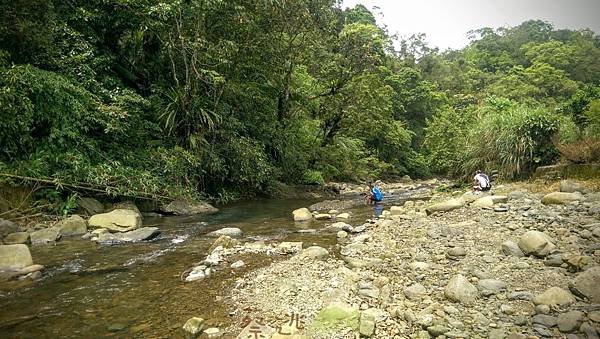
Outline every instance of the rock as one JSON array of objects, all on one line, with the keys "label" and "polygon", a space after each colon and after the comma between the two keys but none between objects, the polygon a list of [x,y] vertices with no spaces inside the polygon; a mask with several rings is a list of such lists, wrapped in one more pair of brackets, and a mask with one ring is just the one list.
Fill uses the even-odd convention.
[{"label": "rock", "polygon": [[19,229],[18,225],[17,225],[11,221],[0,218],[0,240],[10,233],[14,233],[19,231]]},{"label": "rock", "polygon": [[359,322],[360,312],[355,308],[347,304],[339,302],[333,302],[329,304],[318,313],[312,325],[317,329],[322,328],[340,328],[349,327],[355,330],[359,328]]},{"label": "rock", "polygon": [[132,210],[126,209],[116,209],[111,212],[93,215],[88,222],[89,226],[93,228],[105,228],[112,232],[127,232],[141,227],[142,221],[140,214]]},{"label": "rock", "polygon": [[520,199],[525,197],[527,192],[519,190],[514,190],[516,191],[513,191],[508,194],[508,198],[513,199]]},{"label": "rock", "polygon": [[60,230],[57,228],[52,227],[30,233],[30,239],[32,245],[38,245],[53,244],[61,237]]},{"label": "rock", "polygon": [[156,227],[144,227],[132,231],[121,233],[114,233],[104,232],[98,235],[98,237],[94,240],[99,243],[105,245],[111,245],[128,242],[137,242],[151,239],[155,237],[160,234],[160,230]]},{"label": "rock", "polygon": [[210,268],[205,265],[198,265],[200,266],[193,267],[191,272],[189,273],[185,279],[186,282],[190,282],[205,278],[209,276],[210,276],[211,270]]},{"label": "rock", "polygon": [[598,285],[600,284],[600,266],[595,266],[586,270],[578,275],[569,285],[569,289],[575,294],[581,297],[589,299],[592,303],[600,303],[600,289]]},{"label": "rock", "polygon": [[585,334],[586,338],[589,339],[596,339],[600,338],[599,333],[600,335],[600,330],[598,330],[593,326],[586,322],[587,323],[583,323],[580,327],[580,331]]},{"label": "rock", "polygon": [[575,302],[575,298],[567,291],[561,288],[557,287],[551,287],[541,294],[533,298],[534,304],[539,305],[541,304],[550,306],[550,307],[558,305],[559,306],[569,306]]},{"label": "rock", "polygon": [[161,212],[170,213],[177,215],[189,215],[212,214],[217,213],[218,209],[206,202],[200,201],[193,201],[175,200],[170,203],[166,205],[160,207]]},{"label": "rock", "polygon": [[525,291],[516,291],[518,292],[513,292],[508,295],[508,299],[511,300],[522,300],[531,301],[534,297],[532,293]]},{"label": "rock", "polygon": [[538,314],[549,314],[550,312],[551,311],[549,306],[547,305],[536,305],[535,308],[535,313]]},{"label": "rock", "polygon": [[312,220],[313,216],[311,212],[310,212],[308,208],[301,208],[293,211],[293,217],[294,221],[307,221]]},{"label": "rock", "polygon": [[459,198],[455,199],[453,199],[448,201],[436,204],[433,205],[426,208],[426,212],[428,216],[429,215],[435,212],[445,212],[461,208],[464,204],[463,200]]},{"label": "rock", "polygon": [[532,317],[532,323],[535,324],[539,324],[549,328],[553,327],[557,325],[557,318],[552,316],[542,314],[538,314]]},{"label": "rock", "polygon": [[545,258],[544,263],[545,266],[556,267],[560,267],[563,263],[563,261],[562,254],[558,253],[557,253],[549,255]]},{"label": "rock", "polygon": [[337,238],[344,239],[342,238],[346,238],[348,237],[348,233],[345,231],[338,231],[337,234]]},{"label": "rock", "polygon": [[277,247],[278,251],[283,254],[294,254],[298,253],[302,250],[303,246],[303,242],[281,242]]},{"label": "rock", "polygon": [[412,262],[410,265],[410,267],[414,270],[427,270],[431,267],[430,266],[428,263],[424,262]]},{"label": "rock", "polygon": [[237,261],[232,264],[231,263],[231,268],[234,269],[238,269],[245,266],[245,265],[244,261],[240,260]]},{"label": "rock", "polygon": [[494,205],[494,201],[491,196],[485,196],[487,197],[483,197],[476,200],[469,206],[474,207],[481,207],[479,208],[491,207]]},{"label": "rock", "polygon": [[446,257],[450,258],[451,259],[458,259],[459,257],[463,257],[466,255],[466,251],[464,248],[460,247],[455,247],[448,249],[446,252]]},{"label": "rock", "polygon": [[518,244],[520,249],[526,254],[530,255],[534,255],[539,257],[543,257],[547,255],[553,251],[556,247],[553,242],[552,238],[544,233],[537,231],[529,231],[524,234],[521,237]]},{"label": "rock", "polygon": [[221,332],[219,328],[213,327],[211,328],[207,328],[207,329],[203,331],[203,334],[207,336],[208,338],[212,338],[216,337],[221,336]]},{"label": "rock", "polygon": [[328,211],[333,209],[336,210],[347,210],[353,207],[357,202],[350,200],[326,200],[312,205],[308,207],[310,211]]},{"label": "rock", "polygon": [[6,236],[3,240],[4,244],[10,245],[11,244],[25,244],[29,242],[30,237],[28,232],[14,232],[16,233],[11,233]]},{"label": "rock", "polygon": [[374,333],[375,329],[375,319],[374,315],[370,313],[366,310],[361,313],[360,320],[359,333],[363,336],[367,337],[371,337]]},{"label": "rock", "polygon": [[478,296],[478,292],[477,288],[470,283],[463,275],[459,274],[451,278],[444,290],[445,297],[452,301],[462,303],[468,303],[475,300]]},{"label": "rock", "polygon": [[492,329],[489,333],[488,338],[491,339],[504,339],[507,337],[504,329]]},{"label": "rock", "polygon": [[202,331],[204,327],[204,319],[198,317],[194,317],[187,320],[183,327],[184,330],[189,333],[195,336],[199,335]]},{"label": "rock", "polygon": [[484,296],[487,296],[500,293],[506,291],[507,287],[506,283],[500,280],[492,279],[483,279],[478,282],[477,286],[478,288]]},{"label": "rock", "polygon": [[332,224],[327,227],[328,229],[341,230],[345,229],[346,228],[352,228],[351,225],[348,224],[344,222],[337,222]]},{"label": "rock", "polygon": [[225,235],[221,235],[215,240],[207,252],[211,253],[215,250],[214,249],[220,246],[223,248],[228,249],[240,245],[240,241],[236,239],[234,239],[229,236]]},{"label": "rock", "polygon": [[426,327],[429,334],[435,338],[436,337],[443,335],[451,330],[447,327],[442,325],[436,325],[432,326]]},{"label": "rock", "polygon": [[360,226],[354,227],[349,231],[352,233],[360,233],[365,231],[367,227],[364,225],[360,225]]},{"label": "rock", "polygon": [[577,193],[555,192],[545,195],[542,199],[542,203],[546,205],[557,204],[565,204],[570,203],[576,201],[584,201],[585,197],[581,194]]},{"label": "rock", "polygon": [[342,213],[337,215],[336,214],[336,219],[348,219],[350,218],[350,214],[348,213]]},{"label": "rock", "polygon": [[78,203],[79,208],[84,214],[89,216],[102,213],[105,211],[103,204],[97,200],[93,198],[86,197],[82,197],[77,200],[77,205]]},{"label": "rock", "polygon": [[558,320],[557,322],[559,330],[564,333],[569,333],[577,331],[585,318],[584,313],[580,311],[568,311],[570,312],[563,313],[558,316]]},{"label": "rock", "polygon": [[324,248],[317,246],[312,246],[305,249],[301,252],[301,255],[304,256],[308,257],[312,259],[322,260],[326,259],[329,255],[329,252]]},{"label": "rock", "polygon": [[418,300],[422,298],[427,292],[424,286],[418,283],[416,283],[404,289],[404,293],[407,298],[411,300]]},{"label": "rock", "polygon": [[502,252],[507,256],[523,257],[524,255],[523,251],[519,248],[518,244],[512,241],[506,241],[501,245],[502,247]]},{"label": "rock", "polygon": [[223,235],[229,236],[229,237],[233,238],[237,238],[242,237],[243,233],[241,229],[234,227],[227,227],[208,233],[207,236],[215,237],[219,237]]},{"label": "rock", "polygon": [[19,270],[29,266],[33,265],[33,261],[28,247],[23,244],[13,244],[9,245],[0,245],[0,271],[5,270]]},{"label": "rock", "polygon": [[562,180],[560,183],[560,192],[575,193],[575,192],[586,193],[587,191],[582,185],[578,183],[571,180]]},{"label": "rock", "polygon": [[333,217],[329,214],[325,213],[322,213],[314,215],[314,218],[317,220],[327,220],[332,218]]},{"label": "rock", "polygon": [[87,233],[87,223],[83,218],[78,215],[73,215],[66,219],[60,221],[53,226],[59,229],[62,236],[69,236],[82,235]]}]

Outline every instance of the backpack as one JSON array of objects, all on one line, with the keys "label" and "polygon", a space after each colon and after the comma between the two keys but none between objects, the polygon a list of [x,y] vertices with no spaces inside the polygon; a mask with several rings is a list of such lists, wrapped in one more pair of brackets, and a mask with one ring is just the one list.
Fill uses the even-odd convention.
[{"label": "backpack", "polygon": [[373,195],[374,200],[378,202],[383,200],[383,195],[381,191],[378,187],[373,187],[371,191]]}]

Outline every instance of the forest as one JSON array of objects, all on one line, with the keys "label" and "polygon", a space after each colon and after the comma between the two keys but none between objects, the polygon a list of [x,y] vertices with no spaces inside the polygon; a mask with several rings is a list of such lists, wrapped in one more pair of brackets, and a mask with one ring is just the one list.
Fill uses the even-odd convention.
[{"label": "forest", "polygon": [[441,51],[429,46],[421,33],[399,40],[377,24],[374,14],[361,5],[345,10],[336,0],[68,0],[16,0],[0,4],[0,182],[16,185],[26,178],[56,184],[55,193],[65,199],[76,190],[100,192],[109,196],[183,197],[204,198],[221,203],[274,191],[282,183],[291,185],[392,178],[407,175],[418,178],[439,175],[461,178],[477,169],[498,171],[507,180],[528,177],[536,167],[562,161],[589,163],[600,161],[600,38],[594,31],[559,29],[547,22],[532,19],[514,27],[484,28],[469,32],[470,43],[462,49]]}]

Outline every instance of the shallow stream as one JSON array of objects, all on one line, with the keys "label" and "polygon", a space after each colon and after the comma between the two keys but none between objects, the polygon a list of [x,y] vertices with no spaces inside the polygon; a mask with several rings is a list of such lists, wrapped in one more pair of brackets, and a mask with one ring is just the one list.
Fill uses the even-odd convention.
[{"label": "shallow stream", "polygon": [[[268,242],[303,241],[305,246],[320,245],[335,252],[336,234],[323,229],[332,222],[312,221],[308,223],[294,223],[291,218],[291,210],[308,206],[317,201],[301,200],[258,200],[237,203],[223,207],[218,214],[212,216],[144,218],[144,226],[159,226],[162,235],[149,242],[111,246],[102,246],[90,241],[75,239],[62,240],[53,246],[31,247],[34,263],[45,265],[44,278],[36,282],[14,282],[0,287],[0,336],[4,338],[95,337],[149,337],[156,338],[183,337],[182,325],[189,317],[198,316],[208,319],[209,325],[224,328],[231,324],[230,307],[223,302],[223,297],[235,284],[235,280],[248,272],[286,257],[250,254],[236,256],[231,262],[241,259],[247,264],[241,269],[233,271],[226,262],[209,278],[189,283],[181,282],[182,273],[204,258],[214,238],[206,237],[206,233],[224,227],[240,227],[244,232],[244,240],[264,240]],[[382,209],[358,203],[348,224],[359,225]],[[409,196],[405,195],[386,200],[386,205],[394,201],[404,200]]]}]

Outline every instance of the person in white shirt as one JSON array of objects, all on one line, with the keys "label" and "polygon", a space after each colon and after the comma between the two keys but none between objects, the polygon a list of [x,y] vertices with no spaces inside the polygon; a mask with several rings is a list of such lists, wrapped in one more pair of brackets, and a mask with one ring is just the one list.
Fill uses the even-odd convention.
[{"label": "person in white shirt", "polygon": [[491,188],[491,184],[489,179],[487,175],[482,172],[481,170],[477,170],[475,175],[474,178],[474,183],[473,190],[476,191],[489,191]]}]

